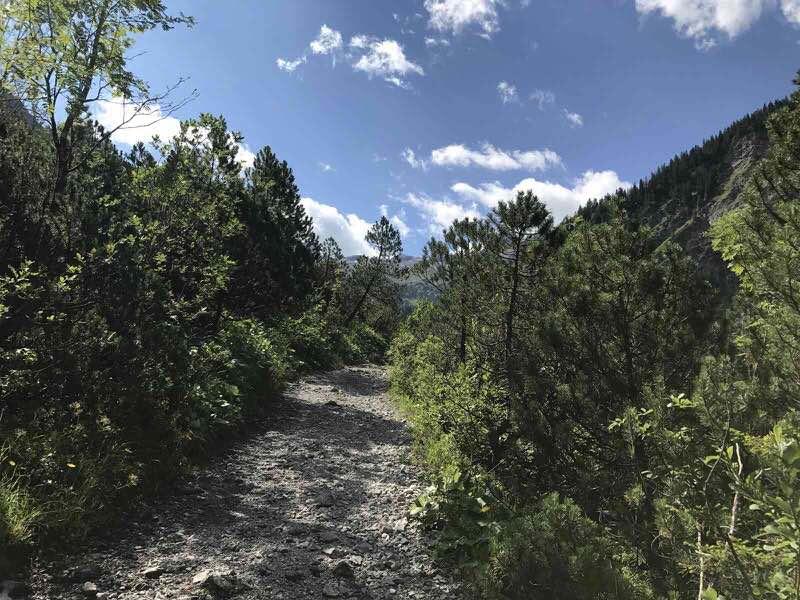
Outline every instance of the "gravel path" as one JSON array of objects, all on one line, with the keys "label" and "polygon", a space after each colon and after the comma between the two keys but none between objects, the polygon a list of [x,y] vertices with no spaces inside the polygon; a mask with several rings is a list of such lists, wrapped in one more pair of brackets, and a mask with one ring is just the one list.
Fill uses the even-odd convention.
[{"label": "gravel path", "polygon": [[410,436],[404,424],[395,414],[388,399],[385,371],[377,367],[358,367],[309,377],[286,391],[260,430],[219,460],[216,466],[182,485],[175,494],[129,519],[126,526],[93,539],[86,552],[35,568],[30,589],[32,599],[86,598],[132,600],[223,598],[260,599],[350,598],[355,599],[409,598],[442,600],[460,598],[459,586],[432,564],[426,535],[406,518],[408,507],[421,488],[413,467],[408,464]]}]

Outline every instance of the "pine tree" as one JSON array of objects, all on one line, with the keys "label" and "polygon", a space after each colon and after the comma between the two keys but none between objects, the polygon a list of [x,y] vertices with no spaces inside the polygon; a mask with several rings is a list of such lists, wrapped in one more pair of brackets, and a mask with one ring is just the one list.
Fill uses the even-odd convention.
[{"label": "pine tree", "polygon": [[360,256],[348,279],[348,286],[351,297],[350,308],[345,319],[345,324],[350,324],[373,301],[379,301],[386,297],[386,293],[402,273],[400,266],[402,253],[402,243],[399,230],[383,215],[370,229],[366,235],[366,241],[374,251],[374,256]]},{"label": "pine tree", "polygon": [[239,242],[238,259],[240,266],[235,276],[235,292],[242,307],[254,311],[263,318],[269,318],[273,313],[285,311],[295,313],[307,306],[313,286],[315,265],[320,251],[319,240],[313,229],[312,220],[303,207],[300,194],[292,170],[285,161],[280,161],[269,146],[257,153],[253,168],[248,171],[246,187],[239,211],[245,231]]}]

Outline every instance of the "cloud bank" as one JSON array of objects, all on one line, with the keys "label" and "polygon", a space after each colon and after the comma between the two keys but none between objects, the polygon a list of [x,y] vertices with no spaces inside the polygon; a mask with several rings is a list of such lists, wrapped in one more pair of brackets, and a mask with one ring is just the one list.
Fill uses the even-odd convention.
[{"label": "cloud bank", "polygon": [[513,199],[519,191],[531,191],[545,203],[557,222],[572,214],[589,199],[601,198],[618,190],[631,187],[631,183],[620,179],[617,173],[611,170],[601,171],[585,171],[570,187],[547,181],[541,181],[534,178],[526,178],[511,188],[506,188],[497,182],[485,183],[474,186],[462,182],[456,183],[450,188],[461,200],[479,204],[489,209],[495,207],[499,201],[508,201]]},{"label": "cloud bank", "polygon": [[300,201],[308,215],[312,217],[315,231],[322,240],[332,236],[337,242],[346,256],[366,254],[371,255],[374,250],[365,242],[365,236],[371,224],[354,213],[344,215],[334,206],[318,202],[312,198],[304,197]]},{"label": "cloud bank", "polygon": [[706,50],[715,47],[721,34],[731,40],[748,29],[766,12],[778,6],[786,19],[792,24],[800,25],[800,0],[636,0],[635,5],[638,12],[644,15],[655,13],[673,21],[675,30],[684,36],[693,40],[697,49]]}]

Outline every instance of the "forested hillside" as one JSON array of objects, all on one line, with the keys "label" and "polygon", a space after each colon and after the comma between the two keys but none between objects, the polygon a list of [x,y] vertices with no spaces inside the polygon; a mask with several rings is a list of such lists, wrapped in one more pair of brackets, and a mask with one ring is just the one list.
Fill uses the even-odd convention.
[{"label": "forested hillside", "polygon": [[[344,254],[334,238],[320,239],[291,167],[268,145],[251,157],[224,117],[202,112],[180,123],[174,135],[125,147],[114,134],[201,103],[178,85],[163,92],[153,91],[129,63],[139,34],[193,26],[192,17],[172,13],[162,0],[12,0],[0,3],[0,599],[10,590],[38,598],[32,586],[4,581],[7,573],[39,573],[39,588],[88,597],[193,597],[289,598],[282,586],[306,597],[398,597],[398,581],[412,597],[459,597],[463,591],[488,600],[800,599],[800,92],[768,105],[664,166],[631,188],[590,202],[558,224],[544,200],[525,188],[481,217],[461,219],[427,243],[420,260],[404,255],[400,230],[410,232],[402,210],[369,226],[354,214],[341,219],[367,233]],[[404,77],[425,75],[394,40],[355,34],[346,49],[342,34],[326,25],[296,59],[277,58],[276,69],[290,74],[316,57],[347,58],[357,75],[406,92],[414,89]],[[554,151],[505,150],[487,143],[478,151],[456,143],[420,157],[407,147],[403,159],[418,174],[438,166],[537,171],[562,162]],[[48,559],[77,549],[126,511],[161,499],[160,516],[123,523],[152,542],[148,547],[105,540],[104,571],[72,565],[55,577]],[[505,80],[498,87],[504,110],[545,109],[557,100],[540,89],[525,98]],[[126,120],[112,130],[95,120],[102,102],[124,102]],[[483,214],[466,207],[408,194],[408,203],[452,214]],[[445,27],[457,3],[424,2],[434,26]],[[268,421],[273,427],[208,468],[240,436]],[[221,551],[252,579],[209,566]],[[497,32],[496,14],[477,11],[484,20],[481,43]],[[572,129],[583,126],[583,116],[559,105],[558,114]],[[549,183],[540,188],[574,200],[580,191]],[[389,361],[391,406],[383,367],[333,368]],[[447,38],[426,38],[419,47],[451,48]],[[405,464],[409,437],[403,414],[413,435],[413,464]],[[472,188],[473,194],[504,189],[499,182]],[[189,553],[196,532],[204,559]],[[184,532],[182,518],[204,531]],[[96,575],[114,592],[98,591]],[[442,576],[446,566],[464,581]],[[430,547],[442,561],[429,565]]]},{"label": "forested hillside", "polygon": [[740,197],[760,160],[766,155],[769,143],[766,123],[769,116],[784,105],[785,101],[775,101],[746,116],[703,143],[677,156],[629,189],[612,196],[587,202],[578,212],[583,219],[596,223],[609,219],[615,206],[624,210],[627,219],[639,222],[652,228],[657,237],[677,243],[698,262],[706,276],[728,296],[734,291],[736,281],[717,253],[712,251],[707,231],[712,223],[739,204]]},{"label": "forested hillside", "polygon": [[374,252],[348,264],[334,239],[319,240],[302,205],[292,169],[266,146],[245,169],[239,155],[240,134],[229,130],[224,117],[205,114],[183,122],[176,137],[121,151],[91,116],[103,92],[129,98],[131,116],[147,111],[152,102],[166,103],[130,70],[126,60],[134,35],[155,28],[169,29],[192,24],[188,16],[170,16],[160,0],[107,2],[9,2],[0,6],[4,27],[0,58],[0,251],[0,573],[13,558],[21,562],[34,541],[44,545],[92,530],[136,499],[169,486],[173,478],[218,450],[222,442],[269,408],[271,399],[299,372],[379,359],[400,318],[398,290],[402,247],[398,231],[384,217],[372,226],[365,239]]},{"label": "forested hillside", "polygon": [[[430,486],[413,511],[440,534],[439,553],[459,563],[476,596],[488,598],[548,599],[643,598],[800,598],[800,430],[798,426],[798,270],[800,255],[797,196],[800,185],[800,91],[787,101],[768,106],[664,167],[632,189],[587,205],[563,226],[556,228],[546,206],[528,191],[498,205],[486,218],[455,221],[440,239],[431,239],[416,272],[439,290],[436,300],[420,304],[396,335],[391,348],[393,393],[414,424],[417,458],[427,469]],[[739,292],[715,275],[714,260],[724,261]]]}]

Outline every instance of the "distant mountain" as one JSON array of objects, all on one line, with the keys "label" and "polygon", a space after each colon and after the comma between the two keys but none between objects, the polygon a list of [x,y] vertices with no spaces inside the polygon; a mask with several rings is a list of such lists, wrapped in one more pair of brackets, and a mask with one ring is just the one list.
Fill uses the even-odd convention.
[{"label": "distant mountain", "polygon": [[722,215],[737,206],[744,187],[760,160],[765,156],[768,146],[766,123],[770,114],[784,105],[785,99],[769,104],[737,121],[721,132],[688,151],[676,156],[668,163],[627,191],[596,201],[589,201],[577,214],[590,221],[598,222],[608,219],[608,204],[618,197],[629,218],[652,226],[663,240],[673,240],[686,249],[698,262],[709,278],[728,295],[735,289],[736,281],[717,254],[711,248],[710,241],[706,235],[709,225]]}]

